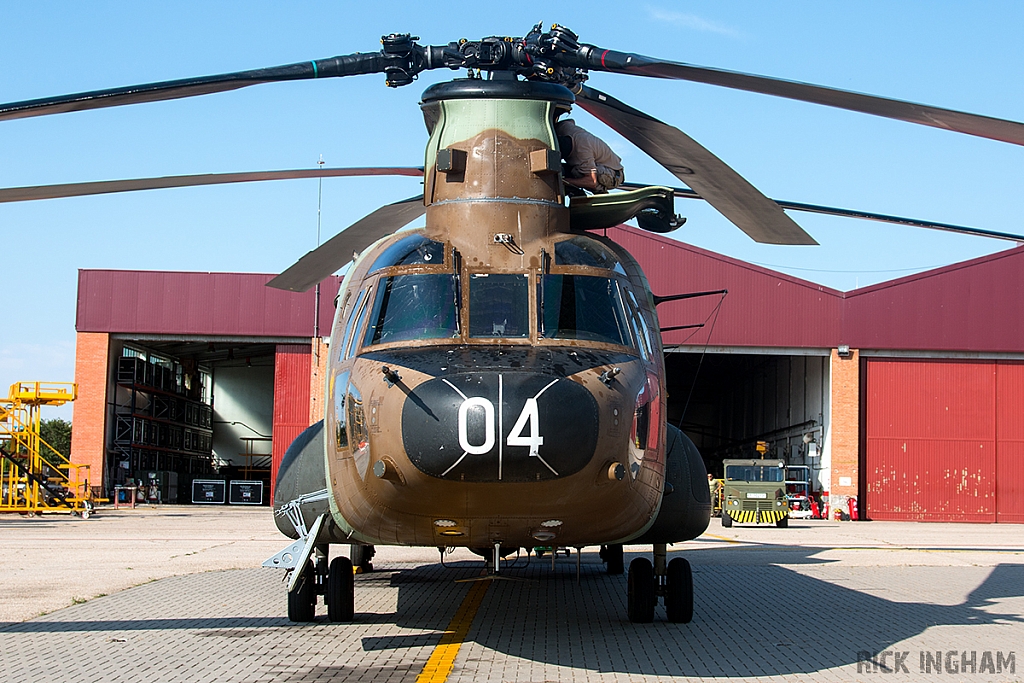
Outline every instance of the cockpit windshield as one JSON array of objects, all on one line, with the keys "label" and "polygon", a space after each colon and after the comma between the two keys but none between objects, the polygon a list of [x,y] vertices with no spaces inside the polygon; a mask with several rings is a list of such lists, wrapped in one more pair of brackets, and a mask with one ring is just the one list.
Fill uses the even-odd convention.
[{"label": "cockpit windshield", "polygon": [[622,304],[618,283],[614,279],[579,275],[548,274],[539,277],[540,323],[540,337],[585,340],[631,346],[631,340]]},{"label": "cockpit windshield", "polygon": [[555,265],[582,266],[607,269],[624,275],[625,271],[617,256],[597,240],[586,236],[578,235],[557,243],[554,246]]},{"label": "cockpit windshield", "polygon": [[371,274],[386,267],[402,265],[416,265],[423,264],[442,265],[444,261],[444,243],[429,239],[419,234],[412,234],[390,245],[377,257],[368,271]]},{"label": "cockpit windshield", "polygon": [[527,274],[471,274],[469,282],[469,336],[479,338],[493,337],[512,338],[525,338],[529,336],[529,279]]},{"label": "cockpit windshield", "polygon": [[364,338],[364,345],[419,339],[453,338],[459,336],[458,320],[457,281],[453,273],[439,274],[411,274],[381,278]]}]

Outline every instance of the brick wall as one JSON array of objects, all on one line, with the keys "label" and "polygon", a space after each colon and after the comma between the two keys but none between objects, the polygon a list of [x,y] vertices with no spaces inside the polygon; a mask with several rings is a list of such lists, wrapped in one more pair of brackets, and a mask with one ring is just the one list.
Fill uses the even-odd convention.
[{"label": "brick wall", "polygon": [[858,495],[860,431],[860,363],[858,350],[851,350],[850,357],[840,358],[836,349],[832,349],[831,357],[831,502],[833,509],[841,506],[845,511],[849,497]]},{"label": "brick wall", "polygon": [[329,356],[329,346],[320,339],[314,338],[312,344],[310,399],[309,422],[310,426],[324,418],[324,407],[323,403]]},{"label": "brick wall", "polygon": [[71,458],[73,463],[90,465],[90,484],[94,489],[103,487],[107,404],[109,333],[78,332],[76,346],[75,381],[78,386],[78,397],[73,406],[73,434]]}]

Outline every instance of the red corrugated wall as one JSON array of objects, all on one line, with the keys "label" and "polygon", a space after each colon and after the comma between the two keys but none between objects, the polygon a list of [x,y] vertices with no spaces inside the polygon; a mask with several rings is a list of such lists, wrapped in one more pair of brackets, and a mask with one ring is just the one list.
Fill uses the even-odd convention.
[{"label": "red corrugated wall", "polygon": [[279,466],[288,447],[297,436],[309,426],[310,398],[311,345],[288,345],[277,345],[275,355],[274,404],[273,411],[271,497]]},{"label": "red corrugated wall", "polygon": [[898,520],[990,522],[1024,520],[1024,416],[1024,364],[987,361],[869,360],[866,367],[865,428],[866,510],[870,519]]},{"label": "red corrugated wall", "polygon": [[1024,363],[997,363],[996,370],[997,403],[996,410],[997,461],[996,479],[997,522],[1024,522]]}]

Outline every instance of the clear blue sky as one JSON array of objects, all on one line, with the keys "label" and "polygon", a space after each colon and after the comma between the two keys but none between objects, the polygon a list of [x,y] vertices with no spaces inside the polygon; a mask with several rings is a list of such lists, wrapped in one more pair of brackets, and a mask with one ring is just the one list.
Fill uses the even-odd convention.
[{"label": "clear blue sky", "polygon": [[[490,35],[522,35],[538,20],[567,24],[587,43],[680,61],[792,79],[1024,121],[1024,60],[1021,55],[1024,3],[1012,2],[652,2],[439,3],[97,2],[7,3],[0,46],[0,101],[7,102],[87,90],[269,66],[378,48],[382,33],[411,32],[431,44]],[[594,73],[591,84],[688,132],[773,198],[903,215],[1010,232],[1024,232],[1024,148],[812,105],[687,83]],[[329,166],[421,165],[426,134],[416,102],[423,88],[452,74],[435,71],[399,91],[384,88],[382,75],[263,86],[198,98],[0,123],[0,187],[158,175],[313,167],[321,153]],[[316,244],[317,181],[288,181],[0,205],[0,249],[5,299],[0,336],[0,393],[15,380],[72,381],[77,268],[101,268],[279,272]],[[707,207],[680,200],[676,208],[690,219],[676,238],[843,290],[1013,247],[1011,243],[796,213],[792,216],[822,244],[818,247],[758,246]],[[325,238],[380,205],[418,193],[418,182],[410,179],[337,180],[324,182],[323,219]],[[607,139],[623,156],[629,180],[676,185],[676,180],[630,145],[581,112],[576,119]]]}]

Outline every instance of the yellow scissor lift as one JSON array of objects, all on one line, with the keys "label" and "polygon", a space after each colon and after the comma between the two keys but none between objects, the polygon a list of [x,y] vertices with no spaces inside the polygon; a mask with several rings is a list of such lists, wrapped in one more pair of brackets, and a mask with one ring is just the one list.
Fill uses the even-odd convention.
[{"label": "yellow scissor lift", "polygon": [[7,400],[0,399],[0,512],[16,512],[29,515],[64,510],[88,518],[94,508],[89,483],[89,466],[74,464],[40,437],[40,411],[42,406],[58,406],[77,398],[77,385],[73,383],[21,382],[12,385]]}]

